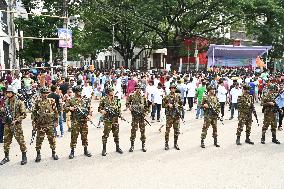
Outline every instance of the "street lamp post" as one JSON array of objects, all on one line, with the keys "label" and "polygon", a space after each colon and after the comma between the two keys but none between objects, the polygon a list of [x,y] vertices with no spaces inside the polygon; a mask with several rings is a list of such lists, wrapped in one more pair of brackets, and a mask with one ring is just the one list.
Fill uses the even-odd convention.
[{"label": "street lamp post", "polygon": [[114,55],[114,41],[115,39],[114,34],[115,30],[114,25],[116,24],[112,24],[112,61],[113,63],[112,68],[115,68]]},{"label": "street lamp post", "polygon": [[[67,33],[66,36],[65,47],[63,49],[63,63],[64,73],[64,77],[67,77],[67,60],[68,56],[67,51]],[[64,18],[63,29],[67,29],[68,31],[68,15],[67,4],[66,0],[64,0],[63,3],[63,7],[64,15],[62,15],[66,18]]]}]

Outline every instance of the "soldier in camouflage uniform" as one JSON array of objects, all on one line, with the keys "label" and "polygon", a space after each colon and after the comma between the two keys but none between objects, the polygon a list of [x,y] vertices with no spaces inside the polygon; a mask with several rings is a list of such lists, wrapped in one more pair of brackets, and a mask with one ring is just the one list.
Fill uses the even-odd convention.
[{"label": "soldier in camouflage uniform", "polygon": [[264,118],[262,130],[262,134],[261,143],[264,144],[265,144],[265,133],[269,126],[271,126],[272,138],[272,142],[276,144],[280,144],[280,143],[276,138],[276,131],[277,125],[276,118],[277,110],[275,104],[275,100],[276,96],[275,93],[277,89],[277,86],[272,84],[268,87],[269,91],[268,94],[264,95],[264,97],[262,97],[261,106],[263,106],[264,110]]},{"label": "soldier in camouflage uniform", "polygon": [[[26,118],[26,112],[24,103],[20,100],[15,97],[16,90],[11,86],[8,86],[6,93],[7,98],[5,102],[5,108],[7,108],[6,112],[3,108],[1,111],[2,116],[4,117],[3,122],[4,120],[4,149],[5,157],[0,163],[0,165],[2,165],[8,162],[9,162],[9,156],[10,144],[11,146],[13,136],[14,136],[20,146],[20,149],[22,153],[22,158],[21,165],[25,165],[27,162],[26,152],[27,150],[22,128],[22,120]],[[9,112],[8,114],[6,113]],[[10,114],[11,116],[8,115]]]},{"label": "soldier in camouflage uniform", "polygon": [[52,151],[52,157],[54,160],[58,160],[58,156],[56,154],[55,149],[56,145],[54,131],[53,132],[54,124],[57,124],[58,120],[58,114],[55,102],[55,100],[47,97],[49,93],[49,89],[46,87],[44,87],[40,89],[41,94],[42,94],[41,98],[36,101],[32,112],[32,119],[34,123],[33,125],[34,127],[33,129],[37,131],[36,143],[36,147],[37,155],[35,162],[40,162],[41,160],[41,154],[40,152],[42,143],[45,137],[46,134]]},{"label": "soldier in camouflage uniform", "polygon": [[91,158],[92,154],[87,149],[88,145],[88,141],[87,137],[88,133],[88,128],[87,121],[91,118],[92,114],[91,108],[91,104],[90,100],[85,98],[81,98],[81,93],[82,89],[80,86],[76,86],[72,89],[75,94],[75,96],[68,101],[67,101],[65,109],[66,113],[67,112],[71,111],[71,142],[70,144],[71,152],[69,156],[69,160],[74,158],[74,149],[76,148],[77,140],[79,133],[81,134],[82,145],[84,146],[84,155]]},{"label": "soldier in camouflage uniform", "polygon": [[208,96],[205,96],[202,101],[201,105],[204,109],[204,122],[202,130],[201,139],[201,147],[204,148],[205,148],[204,140],[206,137],[209,126],[212,125],[213,130],[213,134],[212,135],[214,139],[214,144],[216,147],[220,147],[220,145],[218,145],[217,138],[217,120],[219,116],[220,110],[220,105],[218,99],[215,94],[215,90],[212,86],[208,86],[207,90],[208,94]]},{"label": "soldier in camouflage uniform", "polygon": [[[126,103],[126,107],[131,111],[132,117],[132,125],[130,141],[131,141],[131,146],[129,150],[129,152],[133,152],[134,148],[134,143],[136,136],[136,131],[138,130],[138,126],[139,126],[141,134],[141,138],[140,139],[142,142],[142,151],[145,152],[147,151],[145,147],[146,136],[145,135],[145,127],[146,125],[144,120],[147,113],[149,113],[149,108],[146,97],[141,94],[141,90],[142,88],[140,84],[139,84],[135,86],[136,91],[129,96]],[[138,111],[133,111],[136,110]]]},{"label": "soldier in camouflage uniform", "polygon": [[182,111],[183,105],[182,100],[180,95],[176,93],[176,85],[174,84],[173,83],[170,87],[170,94],[167,95],[163,98],[162,107],[165,108],[166,116],[166,123],[165,142],[165,150],[169,150],[169,146],[168,143],[169,139],[169,135],[171,127],[175,128],[174,129],[174,146],[177,150],[181,150],[180,149],[177,143],[180,132],[180,119],[182,115]]},{"label": "soldier in camouflage uniform", "polygon": [[249,136],[250,137],[252,121],[252,109],[253,97],[249,94],[250,88],[248,85],[244,85],[243,88],[243,93],[242,95],[238,97],[238,109],[239,113],[238,120],[238,126],[236,135],[237,135],[236,143],[237,145],[241,145],[240,140],[241,133],[243,130],[244,125],[246,125],[246,138],[245,142],[249,144],[254,145],[254,143],[250,140]]},{"label": "soldier in camouflage uniform", "polygon": [[120,149],[119,144],[119,128],[118,119],[121,114],[121,110],[119,104],[118,104],[115,96],[114,95],[114,90],[110,87],[105,89],[107,96],[102,98],[101,99],[99,104],[98,111],[99,112],[103,115],[104,123],[104,129],[102,138],[103,148],[102,152],[102,156],[106,156],[106,146],[110,131],[112,131],[114,139],[114,141],[116,144],[116,152],[123,154],[123,151]]}]

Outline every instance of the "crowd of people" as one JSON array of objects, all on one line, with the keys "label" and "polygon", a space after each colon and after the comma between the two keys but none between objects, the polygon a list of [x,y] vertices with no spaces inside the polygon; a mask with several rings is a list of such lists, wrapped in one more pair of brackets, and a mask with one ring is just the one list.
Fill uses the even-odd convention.
[{"label": "crowd of people", "polygon": [[[100,119],[96,125],[99,129],[103,123],[104,128],[102,156],[106,156],[106,143],[110,130],[114,133],[117,152],[121,153],[118,136],[119,128],[117,118],[121,118],[121,107],[125,111],[130,110],[132,115],[131,146],[129,151],[133,153],[136,130],[140,127],[142,146],[142,150],[146,153],[145,140],[145,120],[148,112],[152,123],[161,122],[162,109],[165,109],[166,122],[165,149],[169,149],[169,136],[170,128],[174,127],[174,146],[178,151],[179,120],[184,118],[186,111],[194,112],[196,119],[204,119],[201,137],[201,147],[205,148],[204,141],[206,137],[208,127],[212,124],[214,143],[216,147],[220,146],[217,142],[217,120],[223,121],[228,111],[230,111],[227,119],[231,120],[237,117],[239,121],[236,144],[240,145],[240,138],[244,125],[246,125],[246,143],[254,144],[249,138],[252,117],[248,116],[254,112],[254,103],[260,103],[264,108],[263,113],[271,117],[277,116],[278,124],[271,119],[265,118],[261,142],[265,144],[265,133],[267,125],[271,125],[274,143],[280,143],[276,138],[276,127],[281,132],[282,126],[284,105],[283,82],[284,76],[281,74],[271,73],[267,70],[259,72],[243,69],[220,69],[216,68],[204,71],[194,71],[186,73],[166,72],[168,71],[151,72],[127,71],[123,69],[107,71],[103,70],[80,70],[64,78],[61,72],[52,73],[48,70],[42,70],[38,75],[28,71],[15,74],[6,72],[0,80],[0,105],[3,115],[0,120],[0,142],[3,143],[3,136],[12,131],[6,129],[8,112],[4,108],[9,100],[9,93],[24,104],[17,102],[15,106],[27,109],[32,112],[33,127],[37,126],[41,120],[36,117],[47,115],[43,118],[46,122],[40,124],[49,126],[37,130],[37,143],[36,147],[38,154],[35,161],[40,162],[40,145],[46,133],[52,149],[52,158],[59,159],[55,152],[55,137],[63,137],[65,130],[64,125],[66,124],[68,132],[71,132],[71,152],[68,158],[73,159],[78,134],[81,133],[84,146],[84,154],[90,158],[91,154],[87,149],[87,136],[88,130],[87,123],[96,112],[92,110],[91,101],[100,100],[98,111]],[[22,164],[26,164],[26,149],[23,144],[22,131],[19,126],[15,136],[24,154]],[[22,109],[18,114],[14,113],[13,117],[22,117],[13,124],[18,125],[27,116]],[[14,136],[10,133],[4,145],[5,157],[8,157],[10,138]],[[80,126],[81,122],[75,119],[73,115],[84,117],[85,122]],[[126,106],[122,107],[122,99],[126,99]],[[2,164],[9,162],[8,158],[2,160]],[[227,103],[229,110],[225,109]],[[75,115],[75,111],[80,112]],[[238,109],[238,115],[235,114]]]}]

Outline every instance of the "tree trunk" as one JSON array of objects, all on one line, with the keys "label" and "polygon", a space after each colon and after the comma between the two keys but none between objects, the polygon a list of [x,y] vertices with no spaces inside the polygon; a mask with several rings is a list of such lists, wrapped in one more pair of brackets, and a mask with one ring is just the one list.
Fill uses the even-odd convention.
[{"label": "tree trunk", "polygon": [[179,70],[179,47],[175,46],[169,46],[171,47],[167,47],[167,63],[170,64],[171,64],[171,70],[174,71],[174,70],[177,71]]}]

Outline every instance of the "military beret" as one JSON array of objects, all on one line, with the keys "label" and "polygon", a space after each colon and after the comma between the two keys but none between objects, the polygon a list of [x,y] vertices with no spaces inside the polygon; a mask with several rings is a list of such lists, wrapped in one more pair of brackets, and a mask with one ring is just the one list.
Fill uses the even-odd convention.
[{"label": "military beret", "polygon": [[74,86],[76,87],[72,87],[74,88],[72,89],[74,93],[79,92],[83,91],[81,90],[83,89],[79,86]]},{"label": "military beret", "polygon": [[49,93],[49,88],[45,86],[46,87],[42,87],[40,90],[41,93]]}]

